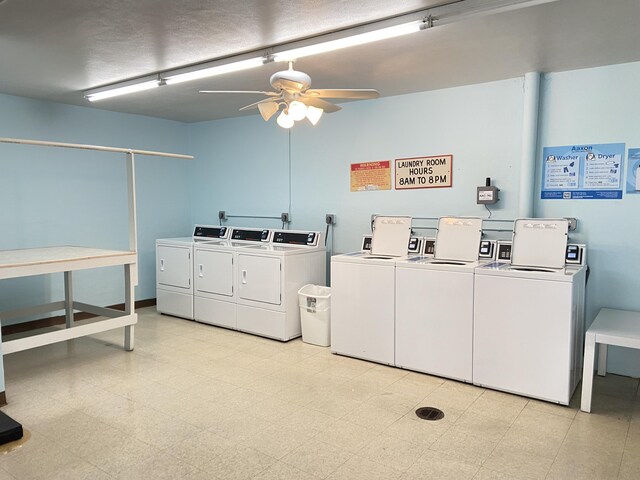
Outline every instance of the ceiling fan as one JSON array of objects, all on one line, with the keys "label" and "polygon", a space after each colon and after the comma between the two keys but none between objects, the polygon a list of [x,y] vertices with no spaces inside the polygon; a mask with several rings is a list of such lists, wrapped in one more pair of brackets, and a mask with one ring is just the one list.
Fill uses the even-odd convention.
[{"label": "ceiling fan", "polygon": [[214,94],[262,94],[269,97],[240,108],[241,111],[253,108],[257,108],[265,121],[267,121],[284,106],[276,122],[283,128],[291,128],[295,122],[306,118],[315,126],[323,113],[332,113],[338,111],[342,108],[325,100],[325,98],[336,99],[371,99],[379,97],[379,93],[373,89],[310,89],[311,83],[311,77],[303,72],[294,70],[291,62],[289,62],[289,69],[274,73],[270,79],[270,83],[275,91],[223,91],[203,90],[199,93]]}]

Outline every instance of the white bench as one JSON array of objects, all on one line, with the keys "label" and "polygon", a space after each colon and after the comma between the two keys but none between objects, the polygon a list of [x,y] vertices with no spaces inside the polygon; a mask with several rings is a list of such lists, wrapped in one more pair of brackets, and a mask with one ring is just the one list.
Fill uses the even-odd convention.
[{"label": "white bench", "polygon": [[609,345],[640,349],[640,312],[636,312],[604,308],[600,311],[586,333],[581,402],[581,410],[585,412],[591,412],[591,406],[596,343],[599,345],[599,349],[597,373],[601,376],[606,376],[607,349]]}]

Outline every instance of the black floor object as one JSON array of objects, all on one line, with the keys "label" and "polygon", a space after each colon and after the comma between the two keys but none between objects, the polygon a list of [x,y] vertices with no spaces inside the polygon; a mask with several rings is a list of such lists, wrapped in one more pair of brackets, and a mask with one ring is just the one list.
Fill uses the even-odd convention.
[{"label": "black floor object", "polygon": [[23,436],[23,429],[22,425],[4,413],[0,411],[0,446],[9,442],[21,439]]}]

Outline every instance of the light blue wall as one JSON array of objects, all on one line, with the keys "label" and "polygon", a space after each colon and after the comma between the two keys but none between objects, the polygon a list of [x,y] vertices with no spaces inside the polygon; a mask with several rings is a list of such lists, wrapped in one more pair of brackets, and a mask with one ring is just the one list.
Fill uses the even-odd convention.
[{"label": "light blue wall", "polygon": [[[448,214],[487,216],[486,209],[475,204],[475,189],[489,175],[501,189],[501,201],[493,215],[512,219],[517,210],[519,163],[522,121],[522,78],[491,83],[345,104],[341,112],[325,116],[315,128],[301,123],[290,131],[291,165],[291,209],[293,229],[324,229],[324,213],[336,213],[335,252],[359,249],[361,235],[369,231],[371,213],[399,214],[432,217]],[[257,116],[193,124],[189,126],[190,145],[197,160],[193,163],[194,185],[192,201],[194,222],[216,222],[218,209],[236,214],[277,215],[288,210],[289,180],[289,135],[273,121],[267,123]],[[350,163],[453,153],[453,188],[406,191],[350,192]],[[277,221],[250,221],[231,219],[228,224],[279,226]]]},{"label": "light blue wall", "polygon": [[[128,249],[128,230],[125,155],[121,154],[6,144],[0,145],[0,250],[64,244],[71,244],[121,249]],[[88,108],[63,105],[4,95],[0,95],[0,136],[188,153],[187,128],[185,124],[139,116],[114,113]],[[189,204],[189,166],[186,160],[138,156],[136,160],[140,278],[136,299],[155,298],[155,264],[154,243],[156,238],[185,235],[190,231]],[[62,299],[61,274],[0,281],[0,311]],[[123,303],[123,276],[121,267],[79,272],[73,275],[78,300],[106,304]]]},{"label": "light blue wall", "polygon": [[[377,213],[433,217],[446,214],[487,216],[485,210],[475,204],[475,189],[489,175],[502,192],[492,218],[513,219],[517,211],[522,133],[523,79],[516,79],[346,104],[341,112],[324,117],[316,127],[300,125],[288,132],[255,116],[186,125],[174,122],[47,103],[0,95],[0,136],[8,136],[192,153],[197,157],[193,162],[146,157],[138,158],[137,173],[141,274],[137,299],[155,296],[153,243],[156,238],[189,235],[192,223],[217,223],[217,210],[239,215],[277,215],[291,209],[293,229],[324,229],[324,213],[336,213],[335,253],[358,249],[361,235],[369,230],[369,215]],[[126,210],[124,161],[117,155],[6,145],[0,145],[0,249],[70,242],[126,249]],[[640,146],[640,100],[636,87],[640,82],[640,63],[544,75],[542,90],[538,159],[543,146],[589,143],[626,142],[628,147]],[[626,196],[621,201],[535,201],[536,216],[576,216],[581,224],[573,240],[587,243],[592,274],[588,285],[587,312],[589,324],[601,306],[640,310],[637,274],[640,256],[635,240],[640,232],[637,212],[640,196]],[[351,163],[453,153],[453,187],[436,190],[349,192],[349,167]],[[29,304],[35,299],[60,297],[60,279],[43,278],[0,282],[0,306]],[[106,288],[87,282],[83,292],[92,301],[114,303],[121,302],[121,272],[93,272],[91,278]],[[628,352],[612,351],[609,368],[616,373],[640,375],[640,356]],[[232,219],[227,224],[278,227],[279,221]],[[540,166],[538,162],[535,193],[539,197]]]},{"label": "light blue wall", "polygon": [[[218,211],[223,210],[230,214],[243,215],[276,216],[288,210],[288,133],[271,122],[266,124],[259,115],[198,123],[189,125],[189,143],[195,159],[191,166],[191,189],[192,223],[218,224]],[[280,221],[268,220],[260,222],[243,219],[230,219],[227,225],[281,227]]]},{"label": "light blue wall", "polygon": [[[640,62],[620,65],[545,75],[542,93],[538,159],[542,158],[543,146],[626,142],[626,147],[640,147],[640,96],[637,89],[640,84]],[[535,208],[536,216],[574,216],[580,220],[579,231],[572,239],[589,244],[588,260],[591,270],[587,293],[587,326],[591,323],[600,308],[605,307],[640,311],[640,248],[637,241],[640,236],[640,195],[624,195],[622,200],[537,200]],[[610,371],[635,376],[640,375],[640,352],[621,348],[611,348],[609,356]],[[541,171],[538,162],[537,193],[539,198]]]}]

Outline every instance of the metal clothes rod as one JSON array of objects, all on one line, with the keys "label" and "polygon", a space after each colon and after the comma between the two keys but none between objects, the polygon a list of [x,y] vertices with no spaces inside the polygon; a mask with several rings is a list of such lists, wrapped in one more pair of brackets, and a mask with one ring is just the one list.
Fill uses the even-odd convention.
[{"label": "metal clothes rod", "polygon": [[282,216],[263,216],[243,215],[226,215],[226,218],[240,218],[261,219],[272,219],[281,220]]},{"label": "metal clothes rod", "polygon": [[[514,222],[514,220],[512,219],[494,219],[484,218],[483,220],[486,222]],[[413,220],[428,220],[435,221],[439,220],[439,217],[412,217]]]},{"label": "metal clothes rod", "polygon": [[[511,233],[513,229],[499,229],[483,228],[482,231],[485,232],[507,232]],[[414,226],[413,226],[412,227],[413,230],[437,230],[437,227]]]},{"label": "metal clothes rod", "polygon": [[130,153],[138,155],[144,155],[185,159],[193,159],[194,157],[190,155],[178,154],[162,152],[112,147],[57,142],[30,140],[26,139],[4,138],[0,137],[0,143],[21,144],[25,145],[46,146],[81,149],[90,150],[112,152],[125,153]]}]

